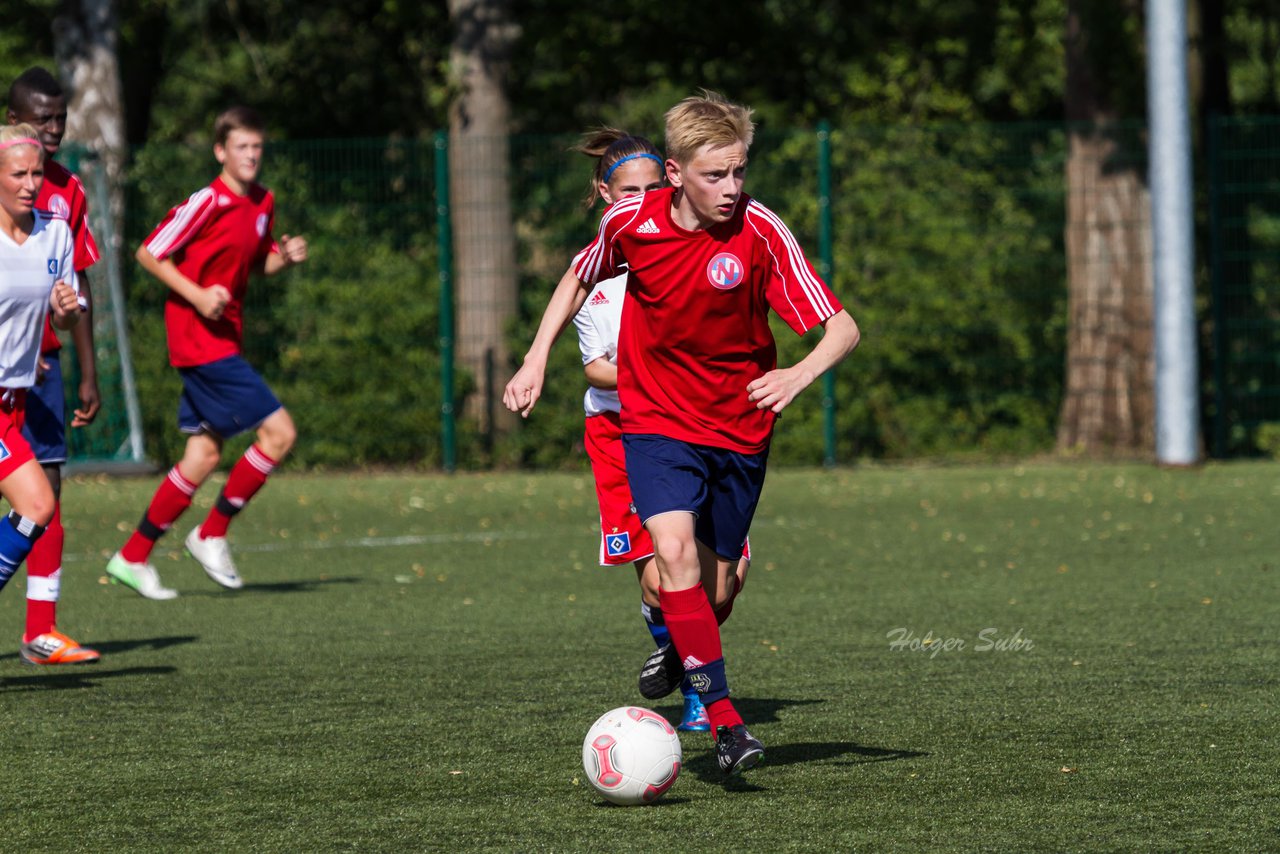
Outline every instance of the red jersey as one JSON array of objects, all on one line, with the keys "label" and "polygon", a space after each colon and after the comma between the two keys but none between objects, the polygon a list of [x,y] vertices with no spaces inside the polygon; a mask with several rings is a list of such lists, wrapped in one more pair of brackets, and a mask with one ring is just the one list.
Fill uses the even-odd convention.
[{"label": "red jersey", "polygon": [[590,285],[630,269],[618,347],[619,387],[623,431],[632,434],[656,434],[690,443],[755,454],[767,449],[776,416],[771,411],[761,410],[749,399],[746,385],[776,367],[776,347],[767,318],[771,308],[799,335],[841,310],[841,304],[814,271],[791,233],[776,215],[743,193],[732,218],[705,230],[689,231],[677,225],[671,217],[672,187],[621,200],[607,210],[595,240],[574,259],[573,273]]},{"label": "red jersey", "polygon": [[[34,206],[52,213],[55,218],[66,221],[72,233],[74,244],[74,266],[78,273],[95,264],[100,255],[87,218],[87,201],[83,186],[79,178],[55,161],[47,158],[44,162],[44,180]],[[49,320],[46,321],[41,348],[42,354],[60,350],[61,344]]]},{"label": "red jersey", "polygon": [[174,367],[190,367],[209,363],[241,352],[243,303],[251,271],[260,266],[269,253],[276,250],[273,239],[274,202],[272,192],[254,183],[245,196],[237,196],[219,177],[169,212],[143,244],[157,260],[171,259],[181,273],[204,289],[219,284],[228,290],[231,297],[218,321],[202,317],[192,304],[171,290],[166,300],[165,319],[170,361]]}]

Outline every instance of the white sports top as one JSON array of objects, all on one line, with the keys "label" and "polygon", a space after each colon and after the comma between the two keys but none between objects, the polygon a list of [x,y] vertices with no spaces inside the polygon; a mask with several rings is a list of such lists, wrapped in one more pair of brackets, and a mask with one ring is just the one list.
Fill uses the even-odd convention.
[{"label": "white sports top", "polygon": [[79,293],[79,284],[74,267],[74,241],[67,221],[55,218],[49,211],[36,210],[33,231],[20,246],[8,234],[0,233],[0,388],[29,388],[35,384],[45,319],[50,309],[50,297],[55,283],[61,279]]},{"label": "white sports top", "polygon": [[[584,365],[602,357],[616,365],[618,341],[627,277],[625,272],[618,276],[599,282],[589,294],[585,303],[574,318]],[[599,415],[603,412],[620,412],[620,401],[616,390],[604,390],[589,386],[584,398],[584,409],[587,416]]]}]

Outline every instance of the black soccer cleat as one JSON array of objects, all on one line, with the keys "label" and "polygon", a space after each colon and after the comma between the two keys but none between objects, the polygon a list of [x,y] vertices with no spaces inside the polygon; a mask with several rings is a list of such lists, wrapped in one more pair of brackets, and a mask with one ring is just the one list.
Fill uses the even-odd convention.
[{"label": "black soccer cleat", "polygon": [[684,677],[684,667],[673,644],[668,643],[656,649],[646,660],[639,675],[639,692],[647,699],[659,699],[672,693],[681,683]]},{"label": "black soccer cleat", "polygon": [[716,756],[719,767],[726,776],[733,776],[753,767],[764,758],[764,745],[750,734],[745,725],[737,725],[732,727],[721,726],[716,729]]}]

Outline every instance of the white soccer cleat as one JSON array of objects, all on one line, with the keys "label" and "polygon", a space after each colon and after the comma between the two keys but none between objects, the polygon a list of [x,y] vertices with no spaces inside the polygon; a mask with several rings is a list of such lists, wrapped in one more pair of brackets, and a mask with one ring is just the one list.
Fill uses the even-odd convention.
[{"label": "white soccer cleat", "polygon": [[222,537],[201,538],[199,525],[190,532],[185,541],[185,546],[191,556],[199,562],[208,576],[219,585],[229,589],[239,589],[244,585],[231,558],[226,538]]},{"label": "white soccer cleat", "polygon": [[135,563],[125,560],[118,551],[110,560],[106,568],[106,572],[113,582],[125,585],[144,597],[153,600],[169,600],[178,596],[178,591],[162,586],[156,568],[148,562]]}]

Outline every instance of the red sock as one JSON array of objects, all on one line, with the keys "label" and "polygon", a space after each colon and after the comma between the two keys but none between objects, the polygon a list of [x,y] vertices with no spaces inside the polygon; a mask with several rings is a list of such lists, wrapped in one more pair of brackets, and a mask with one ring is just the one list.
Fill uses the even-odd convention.
[{"label": "red sock", "polygon": [[192,498],[198,486],[183,477],[175,465],[159,486],[140,524],[120,552],[125,560],[136,563],[145,562],[149,557],[157,540],[162,536],[192,503]]},{"label": "red sock", "polygon": [[225,537],[231,519],[261,488],[277,464],[255,444],[249,447],[230,472],[227,482],[210,512],[202,524],[200,534],[202,538]]},{"label": "red sock", "polygon": [[[698,584],[694,587],[678,591],[659,590],[660,607],[677,652],[686,663],[687,670],[722,661],[723,657],[718,623],[702,586]],[[742,719],[727,696],[707,705],[712,734],[720,726],[732,726],[742,724]],[[690,658],[697,662],[690,668]]]},{"label": "red sock", "polygon": [[44,533],[34,544],[26,560],[28,578],[26,620],[24,643],[55,628],[56,606],[59,590],[61,562],[63,554],[64,532],[61,520],[60,503],[55,503],[55,512]]}]

